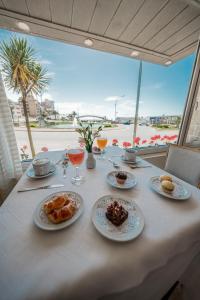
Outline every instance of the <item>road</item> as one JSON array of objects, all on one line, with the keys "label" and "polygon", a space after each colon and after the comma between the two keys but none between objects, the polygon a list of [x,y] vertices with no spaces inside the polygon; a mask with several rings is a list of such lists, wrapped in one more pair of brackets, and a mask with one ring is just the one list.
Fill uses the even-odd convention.
[{"label": "road", "polygon": [[[33,129],[32,134],[36,152],[40,152],[42,147],[46,147],[50,150],[63,149],[73,147],[78,147],[78,140],[79,134],[73,131],[68,132],[60,130],[58,131],[53,129],[50,131],[42,131],[37,129]],[[110,146],[114,138],[118,139],[119,143],[121,146],[124,141],[131,142],[132,140],[133,129],[133,125],[119,125],[118,128],[105,129],[102,133],[102,135],[105,135],[108,139]],[[178,129],[172,130],[156,130],[155,128],[144,126],[138,126],[138,131],[137,135],[143,139],[148,139],[152,136],[156,134],[165,135],[165,134],[169,135],[173,135],[178,133]],[[15,128],[15,132],[18,145],[19,149],[24,145],[29,145],[28,140],[26,129]],[[28,154],[30,151],[28,148]]]}]

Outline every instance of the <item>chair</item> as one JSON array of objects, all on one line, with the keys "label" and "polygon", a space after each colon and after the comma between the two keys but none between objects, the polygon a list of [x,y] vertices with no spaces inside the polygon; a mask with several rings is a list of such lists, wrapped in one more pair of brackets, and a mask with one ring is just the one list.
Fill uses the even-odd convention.
[{"label": "chair", "polygon": [[180,147],[176,145],[170,145],[166,162],[165,166],[165,170],[170,173],[183,180],[199,188],[200,184],[200,151],[198,150],[194,150],[190,148],[182,147]]}]

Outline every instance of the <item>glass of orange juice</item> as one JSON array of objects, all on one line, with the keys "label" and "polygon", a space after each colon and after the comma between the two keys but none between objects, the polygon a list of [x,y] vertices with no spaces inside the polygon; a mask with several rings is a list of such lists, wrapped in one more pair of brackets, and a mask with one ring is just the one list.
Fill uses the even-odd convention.
[{"label": "glass of orange juice", "polygon": [[105,157],[103,155],[103,151],[105,148],[107,144],[107,137],[103,136],[99,136],[101,137],[97,137],[97,144],[101,151],[101,154],[100,159],[104,159]]},{"label": "glass of orange juice", "polygon": [[68,152],[68,157],[71,163],[71,164],[75,166],[75,175],[76,176],[72,177],[72,183],[76,185],[80,185],[83,182],[84,178],[83,176],[80,176],[80,171],[79,167],[82,163],[84,159],[84,150],[82,149],[77,148],[75,149],[70,149]]}]

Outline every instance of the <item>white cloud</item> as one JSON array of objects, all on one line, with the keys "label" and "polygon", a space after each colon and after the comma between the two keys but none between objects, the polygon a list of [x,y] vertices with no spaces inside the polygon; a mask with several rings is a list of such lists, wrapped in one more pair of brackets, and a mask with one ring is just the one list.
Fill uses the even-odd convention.
[{"label": "white cloud", "polygon": [[164,82],[157,82],[151,85],[147,86],[148,89],[157,90],[158,90],[164,87],[165,83],[164,85]]},{"label": "white cloud", "polygon": [[10,91],[6,86],[5,89],[5,90],[7,98],[13,101],[17,102],[20,96],[18,93],[14,93],[11,89]]},{"label": "white cloud", "polygon": [[47,72],[46,74],[50,79],[55,78],[55,74],[57,73],[54,72]]},{"label": "white cloud", "polygon": [[45,100],[43,99],[53,100],[53,98],[51,94],[47,92],[46,92],[42,94],[42,99]]},{"label": "white cloud", "polygon": [[105,98],[105,101],[109,101],[107,102],[112,101],[110,102],[114,101],[118,101],[121,100],[124,96],[124,95],[120,96],[110,96]]},{"label": "white cloud", "polygon": [[45,65],[50,65],[53,63],[49,60],[45,59],[40,59],[38,60],[40,64]]}]

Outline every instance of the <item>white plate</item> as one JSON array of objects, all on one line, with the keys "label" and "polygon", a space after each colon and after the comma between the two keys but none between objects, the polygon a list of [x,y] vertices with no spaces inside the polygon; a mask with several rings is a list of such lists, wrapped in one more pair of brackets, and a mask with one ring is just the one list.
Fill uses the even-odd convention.
[{"label": "white plate", "polygon": [[121,157],[121,158],[124,163],[129,164],[134,164],[134,165],[142,161],[142,159],[140,157],[136,156],[136,160],[134,161],[131,160],[127,160],[124,156],[123,154]]},{"label": "white plate", "polygon": [[[74,192],[70,191],[64,191],[60,192],[54,193],[45,198],[42,202],[39,203],[34,213],[34,223],[40,228],[44,230],[53,231],[59,230],[69,226],[73,223],[79,218],[83,211],[83,201],[82,197],[78,194]],[[54,224],[51,222],[49,220],[43,209],[43,206],[45,202],[49,200],[53,197],[60,194],[65,194],[75,201],[77,206],[77,210],[73,217],[70,219],[58,224]]]},{"label": "white plate", "polygon": [[[125,199],[119,196],[106,195],[108,196],[104,196],[97,200],[93,207],[92,212],[92,221],[97,230],[105,237],[109,239],[114,241],[123,242],[128,241],[134,239],[139,235],[140,235],[144,227],[144,218],[142,213],[140,209],[133,201]],[[128,217],[122,225],[118,226],[113,225],[106,217],[105,212],[106,214],[107,207],[114,201],[118,201],[120,205],[122,205],[128,212]]]},{"label": "white plate", "polygon": [[173,184],[174,182],[175,188],[173,192],[168,193],[162,190],[161,183],[158,175],[150,179],[150,182],[152,189],[161,195],[162,195],[168,198],[176,200],[186,200],[190,198],[191,194],[191,192],[186,189],[186,188],[182,183],[175,179],[173,179]]},{"label": "white plate", "polygon": [[126,171],[122,171],[127,175],[127,179],[124,184],[118,184],[115,175],[119,172],[117,171],[113,171],[109,173],[108,173],[106,178],[108,183],[113,187],[121,189],[130,189],[134,187],[137,183],[136,178],[133,174]]},{"label": "white plate", "polygon": [[36,176],[34,170],[32,166],[26,173],[27,176],[33,179],[40,179],[48,177],[54,174],[56,170],[56,166],[53,164],[51,164],[50,168],[50,172],[48,174],[40,176]]}]

